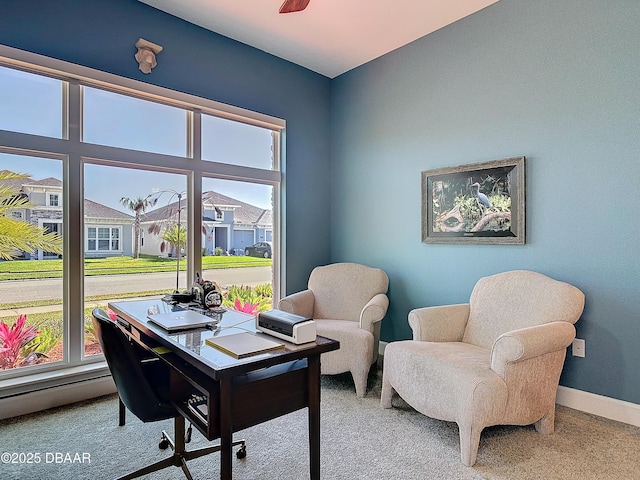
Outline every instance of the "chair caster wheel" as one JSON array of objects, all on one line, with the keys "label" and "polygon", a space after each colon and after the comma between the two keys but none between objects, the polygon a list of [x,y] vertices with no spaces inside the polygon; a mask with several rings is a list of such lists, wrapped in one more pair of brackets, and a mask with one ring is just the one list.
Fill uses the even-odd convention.
[{"label": "chair caster wheel", "polygon": [[236,453],[237,460],[238,459],[242,459],[246,457],[246,445],[243,445]]},{"label": "chair caster wheel", "polygon": [[166,449],[169,447],[169,443],[168,439],[164,438],[162,438],[159,443],[158,445],[159,449],[165,450]]}]

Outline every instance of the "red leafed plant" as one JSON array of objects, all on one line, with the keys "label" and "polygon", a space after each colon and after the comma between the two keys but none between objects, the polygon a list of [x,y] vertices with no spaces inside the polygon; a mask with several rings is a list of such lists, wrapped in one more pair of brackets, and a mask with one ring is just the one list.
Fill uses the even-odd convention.
[{"label": "red leafed plant", "polygon": [[251,315],[255,315],[263,311],[271,309],[272,301],[272,289],[270,284],[265,284],[254,287],[234,285],[230,286],[224,297],[223,305],[228,308],[231,308]]},{"label": "red leafed plant", "polygon": [[2,321],[0,323],[0,370],[3,370],[38,363],[41,357],[34,351],[38,344],[29,345],[40,333],[35,326],[26,326],[26,315],[20,315],[16,322],[10,327]]},{"label": "red leafed plant", "polygon": [[256,315],[258,312],[259,303],[243,302],[238,298],[236,298],[234,306],[235,310],[252,315]]}]

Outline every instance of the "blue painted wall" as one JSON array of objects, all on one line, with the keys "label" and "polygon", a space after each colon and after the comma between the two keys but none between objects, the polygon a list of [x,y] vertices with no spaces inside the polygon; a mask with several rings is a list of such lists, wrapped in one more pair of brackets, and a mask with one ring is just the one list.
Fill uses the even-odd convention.
[{"label": "blue painted wall", "polygon": [[[466,302],[477,278],[509,269],[532,269],[578,286],[586,295],[586,309],[577,326],[578,336],[586,340],[586,358],[568,357],[561,381],[563,385],[640,404],[640,317],[638,306],[640,284],[640,3],[636,0],[502,0],[492,6],[335,79],[332,86],[332,261],[350,260],[383,267],[390,276],[390,310],[381,330],[384,341],[411,337],[406,314],[415,307]],[[421,244],[421,171],[522,155],[527,156],[527,243],[523,246],[480,246]]]},{"label": "blue painted wall", "polygon": [[[289,200],[286,204],[287,236],[287,272],[288,288],[293,290],[305,288],[310,270],[317,265],[328,263],[330,253],[329,167],[330,79],[261,51],[203,29],[134,0],[3,0],[0,4],[0,44],[6,45],[229,104],[281,118],[287,121],[285,178]],[[133,57],[136,52],[135,43],[140,37],[161,45],[165,48],[158,57],[158,65],[149,76],[140,72]]]}]

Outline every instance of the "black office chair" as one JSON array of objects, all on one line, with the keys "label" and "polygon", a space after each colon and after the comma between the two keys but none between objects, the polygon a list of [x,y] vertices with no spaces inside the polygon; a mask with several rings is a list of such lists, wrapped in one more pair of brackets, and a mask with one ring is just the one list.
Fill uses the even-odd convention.
[{"label": "black office chair", "polygon": [[[185,419],[169,401],[169,385],[170,367],[158,358],[150,357],[149,352],[115,322],[111,320],[104,310],[97,308],[92,311],[94,328],[118,391],[120,401],[144,423],[174,418],[175,443],[164,430],[158,446],[162,449],[170,447],[174,451],[172,456],[119,478],[118,480],[130,480],[170,466],[180,466],[188,479],[193,480],[185,461],[221,450],[220,444],[187,452],[184,445],[189,441],[191,426],[185,441]],[[232,442],[234,446],[243,445],[237,455],[241,459],[246,451],[244,440]],[[123,424],[124,417],[121,410],[121,424]]]}]

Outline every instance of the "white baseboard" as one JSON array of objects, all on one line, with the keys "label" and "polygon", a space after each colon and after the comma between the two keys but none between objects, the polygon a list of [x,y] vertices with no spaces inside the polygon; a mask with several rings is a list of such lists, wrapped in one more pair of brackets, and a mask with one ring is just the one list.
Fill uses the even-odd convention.
[{"label": "white baseboard", "polygon": [[[588,413],[628,424],[640,427],[640,405],[604,396],[562,386],[559,386],[556,397],[556,403],[571,408]],[[379,354],[384,356],[384,349],[388,342],[380,341]]]},{"label": "white baseboard", "polygon": [[64,405],[97,397],[117,392],[116,391],[115,384],[110,376],[87,380],[56,387],[48,388],[11,397],[0,399],[0,419],[10,418]]},{"label": "white baseboard", "polygon": [[566,387],[559,386],[556,397],[556,403],[571,408],[613,420],[640,427],[640,405],[595,394]]}]

